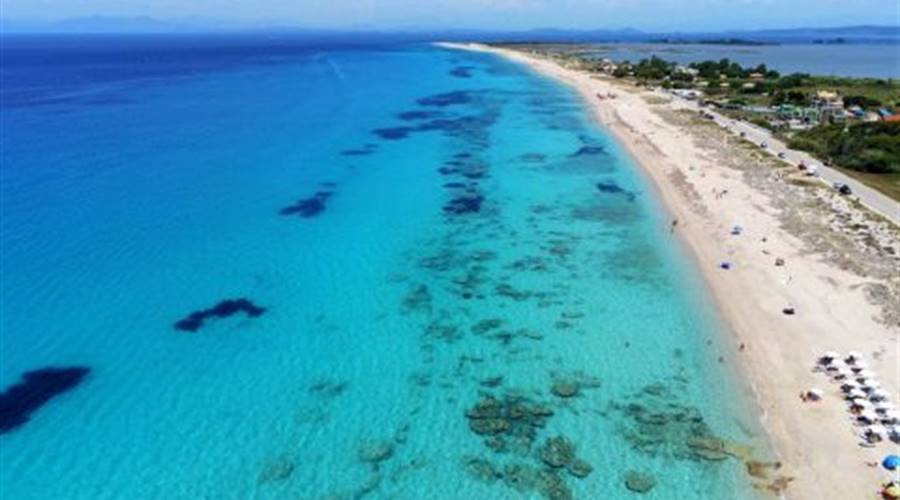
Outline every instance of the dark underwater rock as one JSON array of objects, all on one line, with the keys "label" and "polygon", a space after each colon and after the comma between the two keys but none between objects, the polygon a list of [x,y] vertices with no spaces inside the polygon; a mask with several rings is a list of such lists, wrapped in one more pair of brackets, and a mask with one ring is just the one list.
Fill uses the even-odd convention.
[{"label": "dark underwater rock", "polygon": [[266,308],[257,306],[249,300],[245,298],[223,300],[211,308],[194,312],[174,324],[175,329],[192,333],[198,331],[204,324],[206,320],[216,318],[226,318],[242,312],[249,318],[255,318],[260,316],[266,312]]},{"label": "dark underwater rock", "polygon": [[470,457],[465,460],[464,466],[471,476],[480,481],[491,484],[502,478],[502,473],[495,468],[489,461],[481,458]]},{"label": "dark underwater rock", "polygon": [[633,202],[636,198],[635,194],[619,186],[613,182],[598,182],[596,186],[598,190],[605,193],[616,194],[622,194],[627,198],[629,202]]},{"label": "dark underwater rock", "polygon": [[358,457],[360,461],[372,464],[377,464],[390,458],[393,454],[393,446],[389,441],[377,440],[369,440],[361,443],[358,449]]},{"label": "dark underwater rock", "polygon": [[460,78],[472,78],[472,66],[460,66],[452,69],[449,73],[452,76]]},{"label": "dark underwater rock", "polygon": [[398,118],[405,121],[411,121],[433,119],[441,118],[446,116],[443,112],[437,111],[407,111],[409,112],[404,112],[397,115]]},{"label": "dark underwater rock", "polygon": [[460,215],[479,212],[484,201],[484,197],[480,195],[469,195],[465,196],[459,196],[454,198],[443,206],[443,210],[447,213],[456,215]]},{"label": "dark underwater rock", "polygon": [[591,474],[593,467],[587,462],[579,458],[575,458],[568,464],[566,466],[567,471],[572,475],[579,478],[584,478]]},{"label": "dark underwater rock", "polygon": [[569,440],[562,436],[557,436],[552,438],[547,439],[539,451],[539,458],[547,465],[554,468],[561,468],[566,466],[572,462],[575,458],[575,447]]},{"label": "dark underwater rock", "polygon": [[593,156],[605,154],[605,149],[601,146],[589,145],[585,145],[580,148],[574,153],[570,154],[569,157],[572,158],[584,156]]},{"label": "dark underwater rock", "polygon": [[289,478],[295,468],[295,463],[286,456],[281,456],[275,458],[266,464],[262,469],[258,477],[257,483],[261,485],[276,482],[281,482]]},{"label": "dark underwater rock", "polygon": [[452,92],[443,93],[423,98],[417,100],[417,103],[422,106],[441,107],[471,103],[472,97],[471,92],[461,91],[454,91]]},{"label": "dark underwater rock", "polygon": [[657,482],[655,478],[648,474],[635,471],[628,471],[625,475],[625,482],[626,488],[633,492],[642,493],[647,493],[655,487]]},{"label": "dark underwater rock", "polygon": [[409,127],[391,127],[389,128],[382,128],[373,130],[372,133],[384,140],[399,140],[407,138],[414,129]]},{"label": "dark underwater rock", "polygon": [[578,395],[579,389],[579,385],[575,382],[564,380],[559,380],[554,382],[551,388],[551,393],[557,397],[566,398],[570,398]]},{"label": "dark underwater rock", "polygon": [[326,207],[326,201],[333,195],[333,191],[318,191],[311,197],[299,200],[293,204],[281,209],[279,212],[280,215],[289,216],[295,215],[304,218],[312,218],[322,213]]},{"label": "dark underwater rock", "polygon": [[7,388],[0,396],[0,434],[4,434],[21,426],[29,421],[32,414],[46,404],[55,397],[71,390],[81,383],[90,371],[88,367],[48,367],[23,373],[19,382]]}]

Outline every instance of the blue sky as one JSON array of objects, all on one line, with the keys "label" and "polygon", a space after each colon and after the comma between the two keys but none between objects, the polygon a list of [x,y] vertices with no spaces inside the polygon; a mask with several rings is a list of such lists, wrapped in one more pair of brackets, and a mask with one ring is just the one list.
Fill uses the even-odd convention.
[{"label": "blue sky", "polygon": [[115,16],[149,16],[162,19],[191,18],[217,19],[251,25],[291,25],[311,27],[375,27],[379,28],[434,27],[517,29],[539,27],[584,28],[616,28],[631,27],[648,30],[750,29],[780,27],[812,27],[863,24],[900,25],[900,1],[896,0],[2,0],[2,17],[50,20],[94,15]]}]

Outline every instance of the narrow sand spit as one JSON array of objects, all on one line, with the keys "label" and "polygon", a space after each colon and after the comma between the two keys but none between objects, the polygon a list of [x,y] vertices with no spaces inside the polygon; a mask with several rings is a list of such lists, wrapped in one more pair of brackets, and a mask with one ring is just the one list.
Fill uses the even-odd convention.
[{"label": "narrow sand spit", "polygon": [[[541,73],[567,83],[579,91],[597,119],[626,147],[658,190],[673,219],[679,220],[675,230],[692,252],[733,335],[737,348],[733,356],[754,388],[776,451],[784,465],[780,472],[795,478],[786,491],[787,498],[807,500],[877,498],[878,485],[889,477],[883,470],[867,465],[899,450],[893,443],[882,443],[873,448],[860,447],[859,428],[853,426],[838,387],[823,374],[811,371],[818,355],[827,350],[860,351],[894,401],[898,403],[900,308],[900,228],[870,212],[711,123],[702,120],[683,103],[663,93],[636,88],[617,80],[597,77],[535,54],[474,44],[444,44],[453,48],[493,52],[524,64]],[[798,394],[815,386],[826,391],[823,402],[803,403]],[[791,304],[797,314],[788,317],[781,310]],[[729,234],[735,224],[744,227],[740,235]],[[723,260],[734,264],[729,271],[718,268]],[[774,265],[780,257],[785,265]]]}]

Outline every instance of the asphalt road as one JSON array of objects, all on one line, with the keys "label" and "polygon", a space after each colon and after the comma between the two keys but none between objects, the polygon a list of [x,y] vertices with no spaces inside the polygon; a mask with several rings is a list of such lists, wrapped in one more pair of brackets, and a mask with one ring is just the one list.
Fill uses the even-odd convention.
[{"label": "asphalt road", "polygon": [[851,196],[857,199],[867,207],[887,217],[896,223],[900,224],[900,204],[884,194],[869,187],[857,180],[837,170],[826,166],[805,152],[790,149],[768,130],[747,122],[730,119],[706,108],[702,108],[694,101],[687,101],[692,108],[703,111],[714,117],[714,121],[724,128],[736,134],[745,133],[745,139],[758,145],[767,144],[765,150],[774,156],[783,153],[783,160],[796,166],[802,163],[806,165],[815,167],[816,176],[831,187],[836,183],[848,185],[852,191]]}]

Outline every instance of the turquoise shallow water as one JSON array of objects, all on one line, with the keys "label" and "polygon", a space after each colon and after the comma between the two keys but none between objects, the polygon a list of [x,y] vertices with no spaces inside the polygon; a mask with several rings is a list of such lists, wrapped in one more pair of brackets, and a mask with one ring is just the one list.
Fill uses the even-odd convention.
[{"label": "turquoise shallow water", "polygon": [[[762,440],[740,385],[719,357],[734,358],[692,265],[668,233],[666,216],[624,152],[589,120],[572,91],[492,56],[420,46],[261,43],[248,50],[231,40],[232,57],[214,63],[205,51],[159,73],[103,78],[110,57],[86,58],[69,87],[37,76],[4,103],[2,145],[2,329],[0,387],[11,387],[28,371],[50,366],[84,366],[91,370],[81,383],[35,410],[25,424],[0,435],[0,480],[9,499],[374,498],[635,498],[623,483],[628,470],[653,475],[657,485],[641,499],[715,499],[751,496],[741,462],[712,453],[701,459],[696,442],[715,436],[758,447]],[[176,321],[228,299],[247,298],[265,313],[208,319],[193,333],[173,328]],[[546,466],[545,441],[560,435],[593,470],[584,478]],[[158,53],[143,47],[144,65]]]}]

